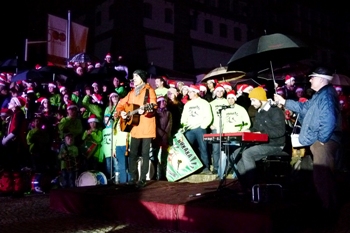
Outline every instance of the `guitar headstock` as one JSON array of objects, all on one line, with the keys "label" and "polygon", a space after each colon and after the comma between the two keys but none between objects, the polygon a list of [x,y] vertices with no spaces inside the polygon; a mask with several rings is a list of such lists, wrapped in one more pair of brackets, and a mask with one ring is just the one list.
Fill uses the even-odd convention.
[{"label": "guitar headstock", "polygon": [[156,104],[150,103],[149,103],[144,106],[144,110],[148,112],[152,112],[153,111],[155,106],[156,106]]}]

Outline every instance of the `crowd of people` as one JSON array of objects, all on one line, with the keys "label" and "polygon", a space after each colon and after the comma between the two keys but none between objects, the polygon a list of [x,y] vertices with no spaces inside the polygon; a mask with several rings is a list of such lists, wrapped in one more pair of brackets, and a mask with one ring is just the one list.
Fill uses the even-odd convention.
[{"label": "crowd of people", "polygon": [[[74,87],[68,87],[58,81],[43,85],[33,82],[11,82],[12,73],[0,73],[1,137],[1,147],[0,166],[6,170],[17,170],[28,168],[35,173],[56,173],[60,175],[60,187],[73,187],[77,185],[77,179],[82,172],[94,170],[103,172],[110,182],[132,184],[140,188],[144,187],[152,165],[155,171],[149,179],[167,180],[166,176],[169,148],[176,133],[182,132],[204,165],[198,173],[205,174],[215,174],[223,178],[227,165],[221,161],[234,161],[242,186],[248,192],[256,181],[256,162],[265,156],[278,153],[284,150],[298,159],[305,155],[305,148],[288,148],[289,135],[297,116],[301,124],[300,142],[306,147],[310,147],[314,161],[314,183],[322,201],[326,208],[332,208],[336,205],[334,200],[335,184],[333,175],[335,164],[340,160],[338,150],[344,132],[349,132],[349,97],[343,94],[342,87],[331,85],[331,76],[326,69],[320,68],[311,75],[311,91],[295,85],[295,78],[289,75],[285,76],[285,84],[272,91],[261,86],[255,87],[243,84],[233,88],[230,83],[209,79],[205,83],[189,85],[160,76],[155,78],[155,88],[147,83],[148,73],[143,70],[136,70],[130,75],[126,66],[108,66],[111,56],[106,54],[106,63],[97,66],[123,71],[123,76],[114,76],[102,83],[97,79],[90,83],[79,83]],[[209,144],[203,140],[204,134],[237,132],[246,131],[268,134],[269,142],[252,146],[242,151],[239,144],[230,145],[230,154],[224,155],[217,143]],[[78,64],[70,64],[77,74],[95,69],[97,65],[87,64],[83,67]],[[296,149],[300,153],[292,153]]]}]

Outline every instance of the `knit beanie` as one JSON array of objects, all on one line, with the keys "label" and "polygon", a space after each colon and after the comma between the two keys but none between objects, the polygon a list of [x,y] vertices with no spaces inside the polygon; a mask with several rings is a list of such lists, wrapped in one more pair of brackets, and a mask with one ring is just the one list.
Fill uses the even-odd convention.
[{"label": "knit beanie", "polygon": [[147,81],[147,72],[143,70],[136,70],[132,73],[134,74],[138,74],[140,76],[144,83],[148,82]]},{"label": "knit beanie", "polygon": [[266,92],[262,87],[257,87],[253,89],[252,89],[249,94],[249,98],[253,98],[261,101],[267,101],[267,97]]}]

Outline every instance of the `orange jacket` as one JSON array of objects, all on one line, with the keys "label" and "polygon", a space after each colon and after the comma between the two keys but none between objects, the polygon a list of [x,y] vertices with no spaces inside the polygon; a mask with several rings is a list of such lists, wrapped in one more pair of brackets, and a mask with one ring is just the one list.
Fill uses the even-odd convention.
[{"label": "orange jacket", "polygon": [[[138,125],[132,127],[131,132],[130,130],[131,137],[138,138],[156,138],[156,123],[155,114],[145,112],[140,117]],[[146,93],[146,89],[149,89],[149,97],[147,103],[151,103],[156,105],[156,95],[154,89],[147,83],[144,88],[141,90],[139,95],[135,96],[134,90],[130,91],[124,98],[120,100],[117,106],[117,110],[118,114],[122,111],[126,110],[130,104],[135,104],[140,106],[144,106],[144,98]]]}]

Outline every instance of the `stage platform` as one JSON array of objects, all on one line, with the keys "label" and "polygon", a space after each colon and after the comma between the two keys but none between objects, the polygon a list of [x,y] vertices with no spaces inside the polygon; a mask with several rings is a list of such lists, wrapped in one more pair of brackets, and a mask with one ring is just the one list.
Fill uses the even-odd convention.
[{"label": "stage platform", "polygon": [[264,232],[268,233],[275,232],[286,232],[285,229],[292,229],[297,212],[301,216],[299,207],[283,199],[273,200],[263,203],[254,203],[249,196],[239,195],[239,184],[237,180],[228,179],[223,182],[219,180],[198,183],[157,181],[148,181],[146,186],[141,189],[125,185],[102,185],[64,189],[55,189],[50,191],[50,207],[55,210],[66,213],[70,213],[100,217],[132,224],[137,224],[168,229],[203,233],[222,232]]}]

